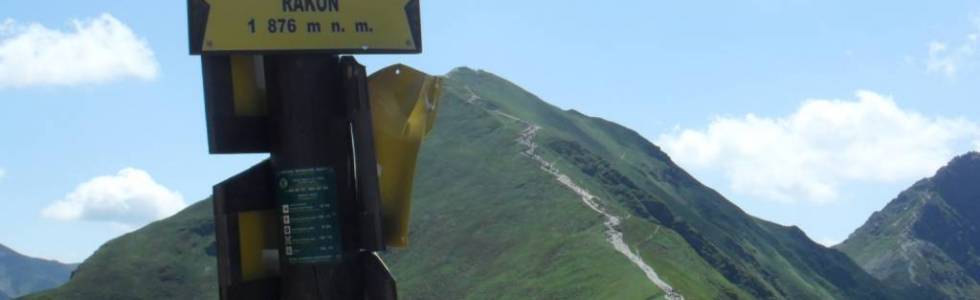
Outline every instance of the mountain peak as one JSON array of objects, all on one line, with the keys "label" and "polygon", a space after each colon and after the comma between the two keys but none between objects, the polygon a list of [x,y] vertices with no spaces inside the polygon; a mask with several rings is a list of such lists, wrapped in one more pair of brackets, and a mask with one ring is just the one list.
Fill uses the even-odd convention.
[{"label": "mountain peak", "polygon": [[0,244],[0,255],[3,255],[11,253],[15,253],[17,252],[13,250],[8,247],[2,244]]},{"label": "mountain peak", "polygon": [[471,75],[480,72],[479,70],[476,70],[466,66],[458,66],[460,67],[453,68],[447,75],[447,77],[456,77],[460,75]]},{"label": "mountain peak", "polygon": [[30,258],[12,249],[2,244],[0,244],[0,259],[7,258],[5,257],[26,258]]},{"label": "mountain peak", "polygon": [[19,297],[31,293],[56,287],[67,281],[75,266],[63,264],[55,261],[29,257],[1,244],[0,247],[0,299],[8,299],[14,297]]},{"label": "mountain peak", "polygon": [[956,207],[959,212],[971,216],[980,216],[980,181],[980,153],[976,152],[971,152],[955,158],[949,163],[938,171],[933,179],[937,192],[952,206]]},{"label": "mountain peak", "polygon": [[[814,244],[797,228],[785,228],[753,218],[673,164],[665,154],[636,132],[611,122],[556,107],[510,81],[484,70],[459,67],[447,74],[437,124],[420,152],[413,190],[411,247],[385,253],[385,261],[399,278],[398,293],[406,298],[464,298],[649,299],[676,298],[677,294],[693,299],[881,299],[891,293],[839,252]],[[123,287],[129,298],[217,298],[217,281],[214,267],[201,272],[200,265],[215,265],[213,235],[198,235],[213,228],[211,202],[201,202],[172,217],[107,243],[96,252],[65,286],[34,299],[103,299],[124,297],[106,285]]]},{"label": "mountain peak", "polygon": [[939,169],[933,177],[920,181],[902,193],[881,211],[877,212],[839,247],[875,277],[909,292],[933,293],[916,295],[920,298],[976,299],[980,293],[980,260],[977,255],[980,245],[980,190],[980,152],[971,152],[952,159],[947,165]]},{"label": "mountain peak", "polygon": [[972,166],[976,168],[980,168],[980,152],[976,151],[972,151],[965,154],[956,157],[949,162],[946,166],[967,165]]},{"label": "mountain peak", "polygon": [[941,168],[939,172],[937,172],[937,176],[942,175],[944,170],[951,169],[956,169],[962,171],[967,171],[980,172],[980,152],[972,151],[965,154],[956,157],[949,162],[945,167]]}]

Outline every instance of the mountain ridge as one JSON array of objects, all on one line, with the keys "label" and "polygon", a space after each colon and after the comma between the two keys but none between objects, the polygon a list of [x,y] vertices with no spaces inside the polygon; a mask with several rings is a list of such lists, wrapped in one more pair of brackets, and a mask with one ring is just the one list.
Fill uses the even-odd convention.
[{"label": "mountain ridge", "polygon": [[[751,228],[757,226],[759,231],[795,238],[807,245],[787,245],[798,249],[802,247],[823,248],[811,241],[800,231],[766,222],[757,222],[758,218],[750,216],[714,190],[703,186],[689,174],[674,163],[657,147],[631,130],[601,119],[575,114],[580,118],[599,122],[602,126],[588,126],[584,129],[576,127],[576,121],[556,120],[550,116],[535,118],[551,124],[540,124],[545,127],[558,128],[565,132],[583,133],[594,127],[619,129],[608,135],[617,140],[630,140],[623,138],[625,133],[634,137],[637,143],[631,144],[637,151],[655,159],[645,166],[627,166],[625,172],[633,171],[651,185],[642,185],[648,189],[639,188],[640,184],[622,179],[628,177],[617,171],[608,173],[613,179],[600,177],[600,181],[612,186],[607,188],[619,197],[607,197],[619,200],[637,215],[652,217],[662,223],[669,225],[676,222],[676,229],[692,244],[701,244],[701,234],[709,235],[708,239],[721,241],[720,248],[715,249],[709,244],[695,249],[701,250],[700,255],[714,264],[724,266],[719,269],[737,280],[745,280],[744,284],[757,292],[756,296],[767,297],[781,293],[795,293],[791,291],[776,291],[764,280],[745,275],[753,272],[726,266],[725,261],[742,260],[745,266],[757,264],[756,258],[726,235],[727,228]],[[598,140],[603,134],[593,134],[588,138],[579,138],[580,144],[557,142],[544,144],[570,159],[589,175],[599,174],[609,169],[609,165],[620,161],[615,158],[622,154],[610,150]],[[831,255],[837,263],[820,263],[806,262],[797,256],[789,258],[808,265],[809,269],[818,273],[826,265],[848,264],[846,257],[839,253]],[[513,103],[497,102],[498,106],[511,107],[507,112],[517,114],[537,109],[512,109],[519,106]],[[470,70],[467,76],[484,76],[495,78],[492,74]],[[670,206],[655,198],[677,200],[677,205]],[[757,242],[764,243],[768,238],[764,236],[756,236]],[[507,90],[498,86],[483,91]],[[533,100],[521,102],[532,106],[538,102]],[[559,139],[568,137],[558,132]],[[589,163],[589,161],[600,161],[598,165]],[[706,232],[699,232],[709,228],[714,230]],[[721,252],[734,255],[717,254]],[[689,190],[682,187],[694,187]]]},{"label": "mountain ridge", "polygon": [[31,293],[56,287],[67,281],[74,268],[72,264],[65,264],[57,261],[31,257],[22,254],[4,245],[0,245],[0,299],[16,298]]},{"label": "mountain ridge", "polygon": [[[809,239],[799,228],[783,226],[752,217],[675,164],[662,150],[634,131],[606,120],[555,107],[511,82],[489,72],[457,67],[447,75],[437,124],[423,146],[419,159],[408,247],[383,254],[398,281],[399,293],[407,299],[480,299],[487,298],[520,299],[532,296],[575,299],[685,298],[690,299],[826,299],[830,298],[881,299],[898,297],[837,250],[825,248]],[[199,202],[172,218],[163,220],[107,243],[79,268],[76,276],[62,288],[30,298],[37,299],[93,297],[103,299],[124,298],[131,295],[95,287],[101,282],[112,282],[123,290],[140,292],[137,298],[159,299],[177,297],[215,298],[213,224],[210,220],[210,201]],[[110,264],[114,261],[128,262],[122,267]]]},{"label": "mountain ridge", "polygon": [[980,235],[978,220],[980,215],[980,170],[980,152],[972,152],[956,157],[937,171],[933,177],[920,180],[901,193],[881,210],[876,212],[844,242],[837,246],[875,277],[910,293],[924,293],[922,297],[939,297],[951,299],[971,299],[980,298]]}]

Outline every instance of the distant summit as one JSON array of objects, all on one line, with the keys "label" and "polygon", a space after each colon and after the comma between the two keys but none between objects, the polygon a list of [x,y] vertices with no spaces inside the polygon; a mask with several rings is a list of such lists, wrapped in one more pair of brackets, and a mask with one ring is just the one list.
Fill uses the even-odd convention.
[{"label": "distant summit", "polygon": [[867,271],[887,284],[906,290],[910,294],[918,293],[924,299],[942,298],[953,299],[980,299],[980,214],[980,153],[973,152],[956,157],[931,178],[923,179],[902,193],[882,210],[873,214],[865,224],[854,232],[846,241],[837,247],[847,253]]},{"label": "distant summit", "polygon": [[57,287],[66,282],[69,278],[74,266],[54,261],[28,257],[0,244],[0,300],[13,298],[40,291]]}]

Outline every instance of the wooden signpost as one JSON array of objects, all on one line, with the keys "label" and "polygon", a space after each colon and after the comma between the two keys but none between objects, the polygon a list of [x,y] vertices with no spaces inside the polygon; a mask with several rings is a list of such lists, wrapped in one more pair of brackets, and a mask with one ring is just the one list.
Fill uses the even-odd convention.
[{"label": "wooden signpost", "polygon": [[376,252],[385,250],[378,168],[367,75],[364,67],[345,54],[385,53],[421,53],[421,34],[418,0],[188,0],[190,52],[202,57],[209,145],[211,154],[270,153],[270,158],[214,187],[214,207],[218,253],[219,284],[221,299],[396,299],[395,282]]}]

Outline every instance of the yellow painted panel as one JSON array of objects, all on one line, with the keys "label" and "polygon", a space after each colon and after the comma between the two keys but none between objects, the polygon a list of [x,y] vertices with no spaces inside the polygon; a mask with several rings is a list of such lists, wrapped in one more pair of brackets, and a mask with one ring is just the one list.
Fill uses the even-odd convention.
[{"label": "yellow painted panel", "polygon": [[410,0],[205,0],[210,7],[202,47],[202,52],[229,51],[323,50],[358,50],[348,52],[358,52],[379,49],[385,51],[416,52],[420,49],[412,30],[413,25],[418,28],[417,18],[409,18],[406,8]]},{"label": "yellow painted panel", "polygon": [[263,116],[267,114],[267,108],[266,91],[264,79],[264,70],[262,67],[263,57],[259,55],[230,55],[234,108],[235,115],[240,116]]},{"label": "yellow painted panel", "polygon": [[241,261],[242,281],[248,281],[276,276],[276,270],[267,264],[263,259],[263,250],[268,249],[277,249],[277,241],[278,237],[274,234],[279,226],[276,211],[268,210],[270,211],[254,211],[239,213],[238,218]]},{"label": "yellow painted panel", "polygon": [[441,94],[441,78],[428,75],[403,65],[394,65],[378,71],[369,78],[370,97],[376,149],[378,158],[383,220],[383,228],[386,242],[389,246],[402,247],[407,246],[411,206],[411,194],[418,152],[423,139],[430,131],[434,123]]}]

